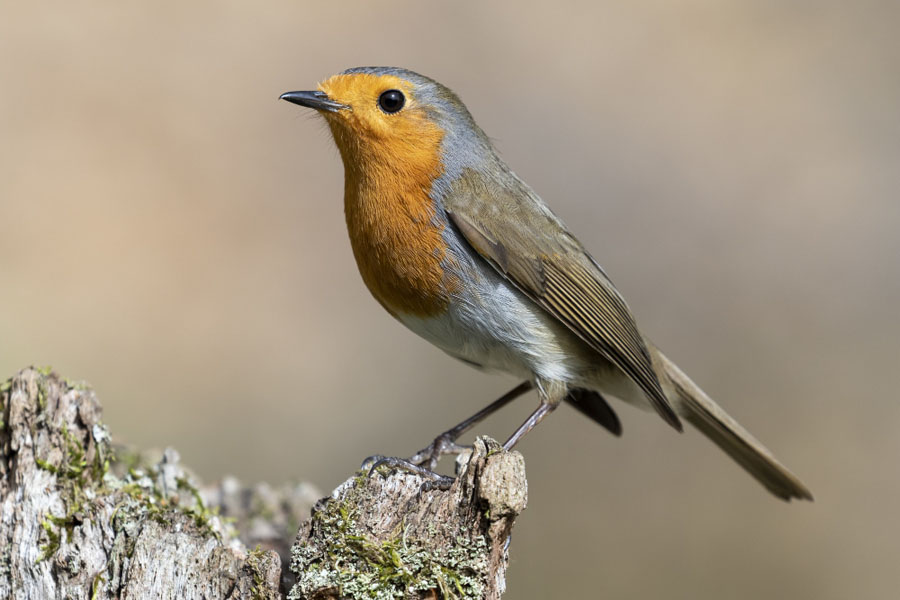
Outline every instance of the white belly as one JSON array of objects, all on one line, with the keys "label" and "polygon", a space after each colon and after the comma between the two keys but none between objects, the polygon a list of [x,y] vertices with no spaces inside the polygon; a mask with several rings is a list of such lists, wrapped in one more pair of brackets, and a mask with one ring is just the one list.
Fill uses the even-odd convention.
[{"label": "white belly", "polygon": [[400,314],[396,317],[411,330],[452,356],[485,369],[506,372],[523,379],[539,379],[562,382],[573,388],[587,388],[612,395],[642,408],[650,409],[651,405],[639,387],[627,376],[584,342],[561,322],[531,301],[486,263],[472,258],[451,230],[447,230],[451,259],[443,267],[456,271],[455,275],[467,284],[456,291],[446,312],[434,317],[418,317]]},{"label": "white belly", "polygon": [[408,328],[454,357],[480,366],[485,369],[506,372],[525,379],[539,378],[565,382],[575,386],[597,388],[598,379],[606,379],[615,369],[599,355],[590,350],[574,333],[520,293],[508,282],[493,271],[481,270],[474,286],[465,289],[455,297],[447,312],[437,317],[420,318],[402,315],[398,317]]}]

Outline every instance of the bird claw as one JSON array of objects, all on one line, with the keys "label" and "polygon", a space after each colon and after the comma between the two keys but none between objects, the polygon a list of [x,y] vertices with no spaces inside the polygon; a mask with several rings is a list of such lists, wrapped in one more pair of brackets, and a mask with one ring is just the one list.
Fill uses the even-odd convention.
[{"label": "bird claw", "polygon": [[417,475],[426,479],[421,486],[422,491],[440,490],[444,491],[449,490],[456,478],[441,475],[429,469],[404,459],[393,457],[373,456],[366,459],[363,463],[363,469],[372,459],[376,459],[369,468],[367,477],[370,477],[382,467],[387,467],[391,469],[399,469]]},{"label": "bird claw", "polygon": [[439,460],[443,455],[450,454],[454,454],[458,455],[471,449],[471,446],[461,445],[455,442],[456,437],[451,431],[447,431],[435,438],[432,443],[419,451],[407,460],[408,462],[424,467],[432,471],[436,468]]},{"label": "bird claw", "polygon": [[366,458],[361,465],[361,469],[367,470],[370,478],[380,467],[388,467],[392,469],[399,469],[422,477],[426,480],[421,486],[422,491],[440,490],[445,491],[451,487],[456,478],[438,474],[434,471],[440,458],[446,454],[454,454],[459,455],[472,450],[471,446],[457,444],[455,440],[461,433],[454,430],[449,430],[440,435],[430,444],[408,459],[375,455]]},{"label": "bird claw", "polygon": [[369,471],[369,474],[371,474],[371,466],[386,457],[378,454],[369,456],[362,461],[360,468],[360,470],[364,470]]}]

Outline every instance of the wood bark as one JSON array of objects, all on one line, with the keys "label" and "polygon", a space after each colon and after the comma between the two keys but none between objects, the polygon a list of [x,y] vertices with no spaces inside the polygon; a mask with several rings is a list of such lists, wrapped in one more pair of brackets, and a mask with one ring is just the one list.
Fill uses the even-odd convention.
[{"label": "wood bark", "polygon": [[461,598],[499,598],[504,590],[508,540],[515,519],[526,506],[527,487],[521,454],[504,452],[495,441],[480,437],[471,454],[458,461],[459,477],[449,490],[427,489],[421,476],[400,472],[353,475],[325,499],[310,484],[244,487],[234,477],[206,487],[181,464],[175,450],[139,453],[114,444],[101,420],[101,407],[91,389],[46,370],[28,368],[0,386],[0,599],[203,599]]}]

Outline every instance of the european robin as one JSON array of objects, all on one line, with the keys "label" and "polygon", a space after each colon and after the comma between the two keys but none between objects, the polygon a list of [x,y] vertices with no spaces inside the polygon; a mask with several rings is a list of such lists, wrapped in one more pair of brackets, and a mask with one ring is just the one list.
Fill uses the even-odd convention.
[{"label": "european robin", "polygon": [[438,82],[408,70],[389,67],[351,68],[320,83],[316,91],[287,92],[280,99],[317,110],[325,119],[339,149],[345,169],[344,208],[351,245],[362,279],[376,300],[398,321],[448,354],[478,368],[508,372],[525,382],[475,415],[439,436],[433,443],[406,461],[388,458],[387,463],[430,474],[441,454],[460,451],[455,439],[480,420],[533,387],[540,405],[503,445],[508,450],[564,400],[615,434],[621,434],[620,421],[605,399],[605,394],[654,411],[675,430],[682,431],[682,418],[701,431],[778,498],[813,499],[807,487],[706,394],[640,332],[630,309],[600,265],[538,196],[506,165],[456,94]]}]

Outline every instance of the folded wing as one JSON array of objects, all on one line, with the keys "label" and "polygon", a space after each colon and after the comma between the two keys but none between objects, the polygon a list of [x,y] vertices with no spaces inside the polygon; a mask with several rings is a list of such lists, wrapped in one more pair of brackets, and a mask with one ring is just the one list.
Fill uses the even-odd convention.
[{"label": "folded wing", "polygon": [[682,431],[682,425],[663,392],[651,361],[647,347],[626,304],[607,276],[559,220],[537,197],[531,189],[508,170],[503,169],[489,178],[475,172],[466,172],[453,183],[452,189],[442,201],[449,218],[473,249],[522,292],[574,332],[592,348],[631,378],[640,388],[663,419],[677,430]]}]

